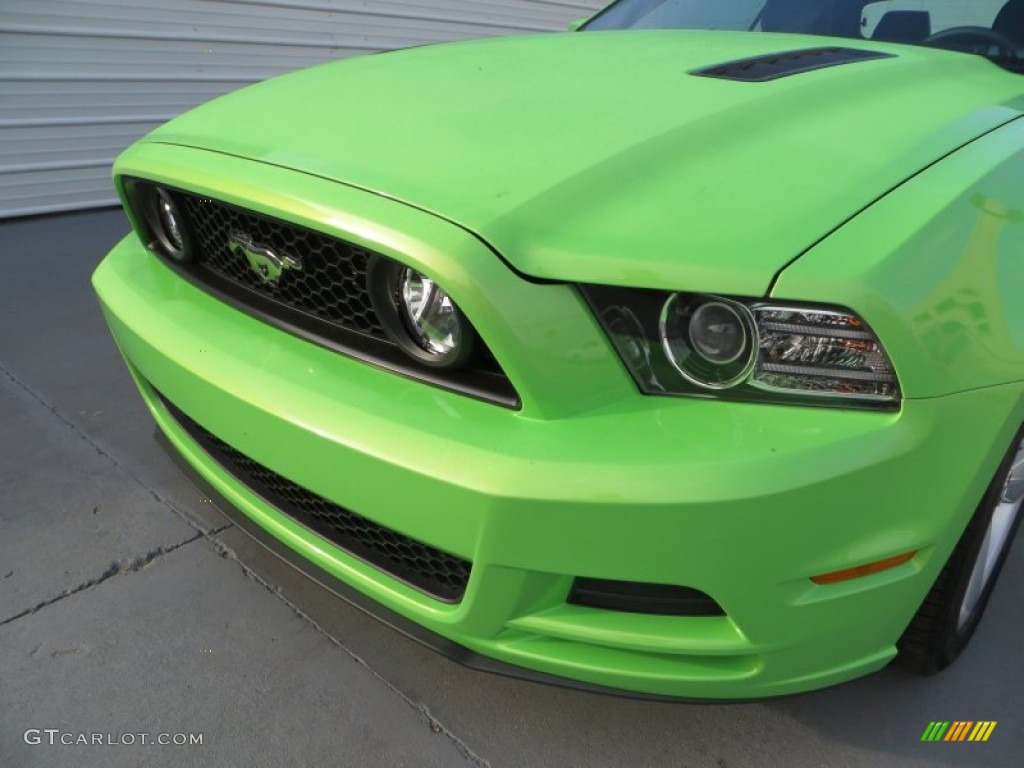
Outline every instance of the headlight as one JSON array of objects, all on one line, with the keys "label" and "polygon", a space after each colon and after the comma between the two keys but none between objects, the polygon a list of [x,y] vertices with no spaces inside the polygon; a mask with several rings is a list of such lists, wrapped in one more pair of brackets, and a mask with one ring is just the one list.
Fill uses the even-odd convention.
[{"label": "headlight", "polygon": [[580,287],[642,391],[649,394],[718,396],[733,399],[882,407],[898,407],[900,392],[894,369],[880,341],[862,319],[847,310],[800,305],[792,305],[705,295],[588,285]]},{"label": "headlight", "polygon": [[367,274],[369,292],[376,312],[388,336],[414,359],[428,366],[442,368],[454,368],[463,364],[472,353],[475,335],[472,328],[450,296],[431,277],[386,258],[377,258],[369,266]]}]

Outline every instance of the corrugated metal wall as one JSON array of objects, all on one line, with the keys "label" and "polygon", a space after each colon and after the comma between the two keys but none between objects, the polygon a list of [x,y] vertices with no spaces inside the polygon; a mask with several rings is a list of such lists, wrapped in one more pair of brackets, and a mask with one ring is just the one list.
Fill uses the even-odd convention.
[{"label": "corrugated metal wall", "polygon": [[115,202],[108,169],[118,151],[150,129],[190,107],[242,85],[320,61],[375,51],[464,38],[559,29],[603,4],[602,0],[0,0],[0,218],[100,206]]}]

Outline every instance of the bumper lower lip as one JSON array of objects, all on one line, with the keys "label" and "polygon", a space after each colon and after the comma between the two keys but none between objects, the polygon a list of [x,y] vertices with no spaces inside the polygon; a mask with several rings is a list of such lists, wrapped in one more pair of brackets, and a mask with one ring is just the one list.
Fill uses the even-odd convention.
[{"label": "bumper lower lip", "polygon": [[479,671],[522,680],[589,693],[672,703],[689,701],[705,703],[747,703],[753,699],[688,699],[684,697],[637,693],[546,674],[497,660],[474,652],[409,620],[379,603],[370,599],[297,553],[272,536],[227,500],[190,465],[159,428],[154,431],[154,438],[168,456],[196,488],[207,498],[238,528],[272,554],[337,597],[406,637],[462,666]]}]

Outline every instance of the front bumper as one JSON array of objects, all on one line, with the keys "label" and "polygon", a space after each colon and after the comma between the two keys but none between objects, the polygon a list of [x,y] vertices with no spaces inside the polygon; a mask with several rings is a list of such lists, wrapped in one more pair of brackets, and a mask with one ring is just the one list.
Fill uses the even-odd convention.
[{"label": "front bumper", "polygon": [[[412,382],[290,336],[223,304],[182,280],[129,236],[102,263],[93,280],[108,322],[158,426],[191,467],[228,502],[311,564],[390,611],[467,651],[545,675],[638,693],[691,698],[745,698],[786,694],[837,683],[879,669],[895,655],[894,644],[940,570],[999,461],[1006,423],[1019,402],[1019,387],[1004,387],[927,400],[910,400],[895,414],[643,397],[634,388],[572,287],[534,284],[515,276],[476,240],[439,219],[371,195],[331,184],[332,210],[358,211],[359,222],[322,218],[318,223],[408,260],[450,260],[453,294],[487,340],[523,398],[523,410],[513,411]],[[205,429],[274,472],[377,523],[472,562],[468,589],[458,604],[442,603],[350,555],[280,513],[218,465],[173,418],[156,391]],[[565,598],[575,577],[683,585],[708,593],[726,610],[721,618],[629,614],[568,605]],[[211,195],[225,196],[229,177],[240,200],[280,186],[254,176],[276,175],[282,184],[329,185],[277,169],[225,158],[204,167]],[[917,550],[912,561],[882,574],[822,587],[809,577]],[[147,160],[146,175],[181,184],[204,153],[176,149],[176,162],[163,169]],[[539,307],[534,324],[515,331],[501,325],[513,300],[524,296]],[[567,327],[576,334],[571,360],[545,368]],[[289,210],[285,189],[265,207],[280,215],[312,221],[316,212]],[[420,242],[447,242],[444,255],[417,249]],[[529,344],[532,330],[544,344]],[[541,359],[533,376],[530,357]],[[561,331],[546,330],[553,317]]]}]

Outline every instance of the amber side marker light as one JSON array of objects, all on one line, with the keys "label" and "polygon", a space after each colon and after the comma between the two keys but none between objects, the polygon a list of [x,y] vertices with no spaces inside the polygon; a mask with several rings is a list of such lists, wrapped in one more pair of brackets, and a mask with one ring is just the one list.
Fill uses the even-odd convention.
[{"label": "amber side marker light", "polygon": [[830,584],[849,580],[866,576],[897,567],[910,561],[916,553],[915,551],[856,567],[833,572],[810,578],[815,584]]}]

